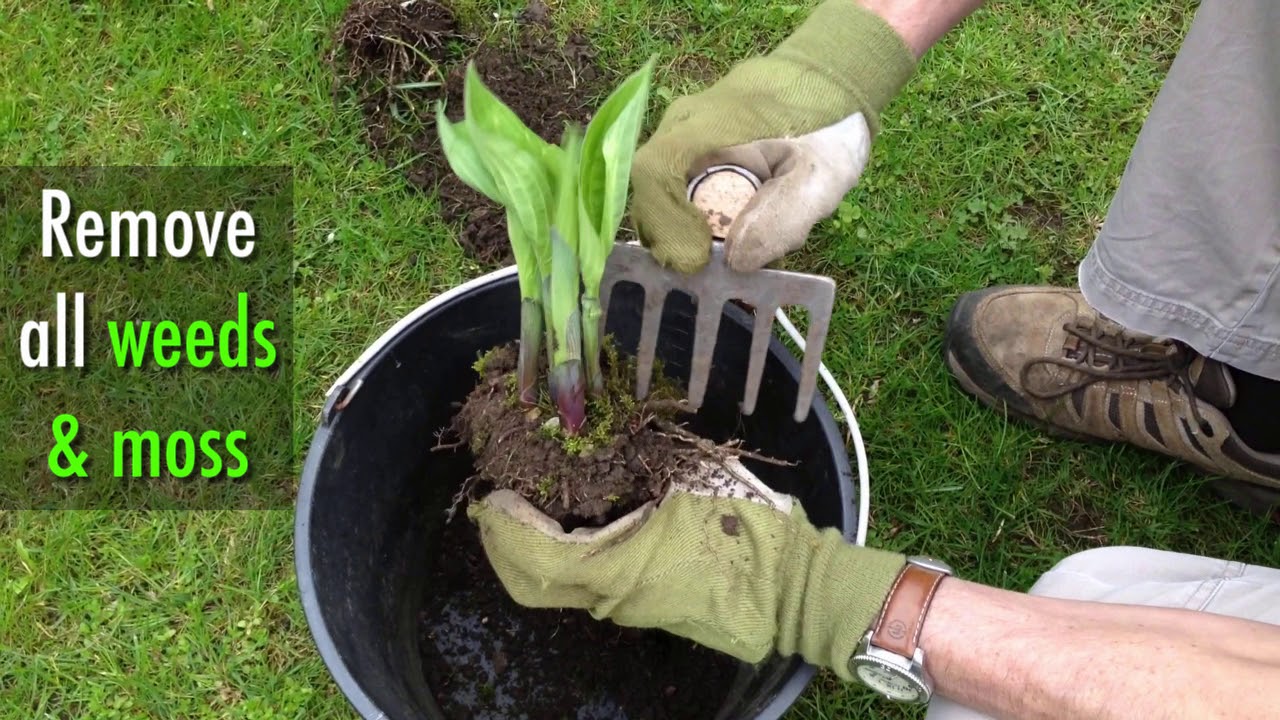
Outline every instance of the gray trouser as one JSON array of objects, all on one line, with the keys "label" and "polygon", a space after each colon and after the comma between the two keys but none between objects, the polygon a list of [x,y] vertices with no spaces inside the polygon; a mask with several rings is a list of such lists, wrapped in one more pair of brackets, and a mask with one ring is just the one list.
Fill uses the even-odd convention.
[{"label": "gray trouser", "polygon": [[1079,269],[1080,288],[1092,307],[1133,331],[1183,341],[1202,354],[1251,373],[1280,381],[1280,3],[1275,0],[1204,0],[1139,135],[1101,233]]},{"label": "gray trouser", "polygon": [[[1197,556],[1136,547],[1108,547],[1085,551],[1068,557],[1042,576],[1030,590],[1030,594],[1055,598],[1186,609],[1249,619],[1280,625],[1280,570]],[[936,695],[926,715],[926,720],[986,720],[988,716]]]}]

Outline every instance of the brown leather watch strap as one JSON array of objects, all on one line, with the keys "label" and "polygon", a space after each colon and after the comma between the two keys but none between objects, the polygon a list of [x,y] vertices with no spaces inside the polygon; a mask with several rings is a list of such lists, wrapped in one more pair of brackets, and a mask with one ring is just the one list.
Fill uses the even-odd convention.
[{"label": "brown leather watch strap", "polygon": [[872,629],[870,645],[907,657],[914,655],[926,614],[938,585],[948,575],[908,563],[899,575],[891,590],[880,615]]}]

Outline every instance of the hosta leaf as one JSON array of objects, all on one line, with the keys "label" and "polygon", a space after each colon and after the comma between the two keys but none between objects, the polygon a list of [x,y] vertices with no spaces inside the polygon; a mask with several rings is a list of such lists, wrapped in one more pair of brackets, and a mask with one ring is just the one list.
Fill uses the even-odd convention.
[{"label": "hosta leaf", "polygon": [[505,211],[509,240],[512,246],[514,258],[516,265],[522,300],[543,301],[541,274],[533,246],[516,213],[508,207]]},{"label": "hosta leaf", "polygon": [[551,298],[552,308],[553,366],[581,357],[580,317],[578,302],[579,274],[579,256],[557,229],[551,229],[552,277]]},{"label": "hosta leaf", "polygon": [[578,247],[579,201],[580,182],[579,175],[579,168],[583,138],[582,132],[577,126],[567,126],[563,135],[556,170],[556,205],[554,225],[559,231],[562,237],[576,252]]},{"label": "hosta leaf", "polygon": [[437,115],[436,122],[442,149],[446,159],[454,173],[466,184],[497,203],[505,205],[506,201],[499,194],[491,173],[485,165],[472,139],[470,130],[465,121],[456,123],[449,121],[445,114],[443,102],[437,105]]},{"label": "hosta leaf", "polygon": [[597,112],[589,124],[583,145],[580,175],[583,214],[590,223],[593,237],[590,248],[584,241],[579,248],[586,290],[591,297],[597,294],[607,258],[616,235],[626,206],[632,162],[647,109],[655,58],[650,58],[644,67],[627,78],[609,97]]},{"label": "hosta leaf", "polygon": [[527,153],[536,157],[544,157],[553,146],[547,143],[525,125],[522,120],[483,83],[473,63],[468,63],[464,91],[464,110],[467,122],[473,130],[485,131],[485,135],[502,137]]},{"label": "hosta leaf", "polygon": [[541,154],[531,154],[504,136],[472,126],[470,130],[475,147],[492,176],[498,192],[508,213],[515,218],[519,229],[529,245],[541,277],[547,277],[551,270],[551,254],[549,234],[553,199],[552,180]]},{"label": "hosta leaf", "polygon": [[579,186],[578,167],[582,137],[581,130],[570,125],[564,132],[556,170],[556,202],[551,231],[552,255],[551,297],[557,357],[580,357],[578,300],[580,292],[578,247],[579,203],[578,190]]}]

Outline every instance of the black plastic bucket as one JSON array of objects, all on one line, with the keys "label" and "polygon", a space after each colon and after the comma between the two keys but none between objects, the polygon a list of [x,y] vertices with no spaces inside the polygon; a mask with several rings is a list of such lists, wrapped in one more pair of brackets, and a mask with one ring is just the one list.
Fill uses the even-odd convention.
[{"label": "black plastic bucket", "polygon": [[[439,546],[450,498],[472,471],[467,452],[432,452],[435,432],[446,425],[475,381],[472,365],[480,352],[518,337],[519,296],[513,267],[467,283],[428,302],[388,331],[351,366],[330,391],[305,464],[295,516],[296,569],[302,605],[319,653],[348,701],[368,720],[444,717],[424,669],[422,625],[431,594],[425,569],[451,551]],[[735,437],[768,455],[800,462],[793,468],[747,463],[772,487],[797,496],[816,525],[839,527],[848,539],[857,533],[857,496],[839,428],[819,396],[804,424],[792,421],[800,364],[780,342],[773,340],[755,414],[743,418],[738,411],[752,324],[746,312],[726,305],[705,405],[689,427],[718,441]],[[774,658],[754,667],[739,663],[735,679],[724,687],[698,690],[723,694],[718,718],[778,718],[800,696],[815,670],[796,658]],[[673,293],[665,308],[658,353],[670,375],[687,378],[694,310],[691,298]],[[617,287],[606,329],[630,353],[638,340],[642,294],[634,285]],[[590,706],[609,709],[610,687],[581,688],[596,695]],[[522,716],[492,708],[468,713],[472,718]],[[615,709],[577,712],[581,719],[623,716]],[[669,709],[644,717],[676,717]],[[518,668],[530,658],[510,658]],[[461,512],[452,522],[469,523]],[[693,652],[684,644],[674,652]]]}]

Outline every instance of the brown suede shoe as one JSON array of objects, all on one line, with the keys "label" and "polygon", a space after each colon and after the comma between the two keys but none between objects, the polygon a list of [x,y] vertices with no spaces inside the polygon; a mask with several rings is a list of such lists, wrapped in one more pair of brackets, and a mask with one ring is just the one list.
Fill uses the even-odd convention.
[{"label": "brown suede shoe", "polygon": [[988,405],[1063,436],[1125,442],[1183,460],[1221,478],[1216,485],[1219,492],[1253,512],[1280,519],[1280,455],[1254,452],[1240,441],[1223,412],[1235,403],[1235,385],[1225,365],[1205,358],[1178,342],[1131,333],[1093,310],[1076,289],[1016,286],[992,288],[960,296],[948,321],[945,343],[946,364],[963,388]]}]

